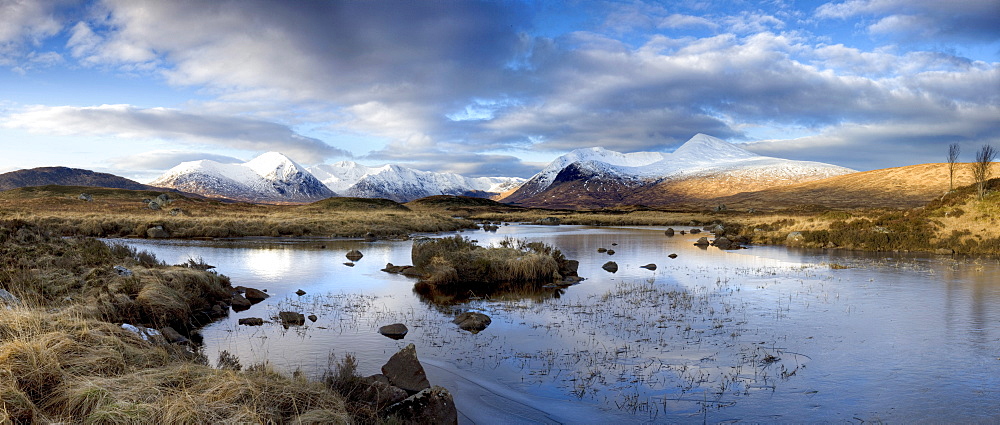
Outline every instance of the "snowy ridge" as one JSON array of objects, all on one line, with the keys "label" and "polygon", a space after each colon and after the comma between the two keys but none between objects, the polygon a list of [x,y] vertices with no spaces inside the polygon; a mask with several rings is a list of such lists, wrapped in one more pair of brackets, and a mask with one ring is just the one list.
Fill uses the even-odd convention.
[{"label": "snowy ridge", "polygon": [[269,152],[243,164],[226,164],[208,160],[184,162],[171,169],[149,184],[157,186],[167,187],[208,196],[255,202],[310,202],[335,196],[330,190],[304,168],[280,153]]},{"label": "snowy ridge", "polygon": [[578,149],[558,158],[529,180],[516,192],[505,200],[522,202],[549,189],[557,179],[571,178],[588,180],[584,186],[589,191],[598,190],[601,181],[629,187],[640,187],[667,181],[718,175],[738,178],[749,183],[754,181],[771,184],[795,183],[856,172],[848,168],[816,162],[789,160],[758,155],[720,139],[703,134],[697,134],[672,153],[642,152],[624,154],[600,148]]},{"label": "snowy ridge", "polygon": [[375,198],[384,198],[400,202],[404,202],[428,196],[439,195],[458,195],[491,196],[511,190],[523,183],[525,179],[504,177],[490,177],[470,178],[452,173],[439,173],[417,170],[392,164],[375,167],[371,167],[348,161],[343,161],[332,164],[322,164],[308,169],[330,189],[344,196]]}]

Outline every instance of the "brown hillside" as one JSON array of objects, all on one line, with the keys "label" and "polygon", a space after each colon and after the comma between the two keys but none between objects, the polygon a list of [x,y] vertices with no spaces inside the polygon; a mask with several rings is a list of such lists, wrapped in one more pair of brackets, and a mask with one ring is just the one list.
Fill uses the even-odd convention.
[{"label": "brown hillside", "polygon": [[[880,207],[901,208],[919,207],[949,191],[948,163],[933,163],[875,170],[838,176],[810,182],[717,198],[712,202],[725,204],[729,207],[771,209],[810,205],[819,205],[834,208]],[[958,164],[955,173],[955,187],[973,183],[969,164]]]}]

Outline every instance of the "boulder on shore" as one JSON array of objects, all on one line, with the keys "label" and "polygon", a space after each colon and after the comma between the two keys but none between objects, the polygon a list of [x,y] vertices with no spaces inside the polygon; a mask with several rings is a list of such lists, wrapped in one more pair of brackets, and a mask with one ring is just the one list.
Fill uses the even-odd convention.
[{"label": "boulder on shore", "polygon": [[462,329],[473,333],[477,333],[488,327],[491,323],[491,318],[484,314],[476,312],[464,312],[457,316],[452,322],[456,324]]},{"label": "boulder on shore", "polygon": [[399,419],[405,424],[440,424],[444,425],[457,424],[457,410],[451,393],[446,388],[435,386],[423,390],[399,402],[388,407],[384,413],[394,416]]},{"label": "boulder on shore", "polygon": [[253,303],[246,298],[242,295],[237,293],[233,295],[231,305],[234,311],[240,311],[249,309]]},{"label": "boulder on shore", "polygon": [[415,345],[411,343],[395,354],[382,366],[381,370],[392,385],[400,388],[411,394],[430,388],[430,384],[427,378],[424,370],[417,357]]}]

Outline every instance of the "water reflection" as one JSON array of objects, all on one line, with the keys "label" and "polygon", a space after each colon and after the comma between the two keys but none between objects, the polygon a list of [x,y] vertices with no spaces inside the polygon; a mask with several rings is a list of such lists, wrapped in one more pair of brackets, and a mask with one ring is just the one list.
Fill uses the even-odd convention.
[{"label": "water reflection", "polygon": [[[380,271],[387,263],[410,264],[410,242],[311,241],[133,242],[173,264],[200,257],[234,279],[234,284],[269,289],[271,299],[205,328],[207,356],[213,360],[221,349],[233,352],[246,364],[266,360],[283,370],[320,374],[330,354],[356,353],[364,373],[375,373],[388,356],[409,342],[416,343],[421,357],[437,368],[436,377],[464,389],[458,404],[487,410],[486,418],[531,411],[534,419],[566,422],[787,421],[999,421],[1000,415],[1000,265],[997,260],[758,247],[737,251],[694,248],[695,235],[665,237],[659,228],[592,228],[576,226],[504,226],[496,233],[466,234],[486,246],[510,235],[556,245],[569,258],[580,260],[582,283],[565,289],[444,299],[414,294],[413,279]],[[288,309],[319,316],[316,322],[285,330],[280,326],[248,327],[235,324],[240,317],[269,317]],[[490,314],[493,323],[478,335],[461,331],[450,321],[459,308]],[[402,341],[379,336],[376,328],[399,321],[411,329]],[[526,401],[528,406],[502,408],[504,402],[481,404],[492,397]],[[344,266],[345,254],[355,248],[365,255],[353,268]],[[611,259],[620,269],[612,274],[599,268]],[[650,262],[659,266],[654,272],[640,267]],[[616,254],[598,253],[598,248],[614,248]]]}]

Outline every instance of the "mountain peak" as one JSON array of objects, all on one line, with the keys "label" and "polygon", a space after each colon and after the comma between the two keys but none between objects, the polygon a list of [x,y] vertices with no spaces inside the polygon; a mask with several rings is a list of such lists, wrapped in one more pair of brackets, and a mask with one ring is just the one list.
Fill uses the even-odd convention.
[{"label": "mountain peak", "polygon": [[736,145],[715,137],[707,135],[702,133],[698,133],[678,148],[673,153],[674,157],[696,160],[730,160],[752,158],[760,156],[741,148]]},{"label": "mountain peak", "polygon": [[277,152],[267,152],[245,163],[244,165],[263,177],[269,177],[286,178],[297,173],[304,173],[305,169],[288,157],[281,153]]}]

